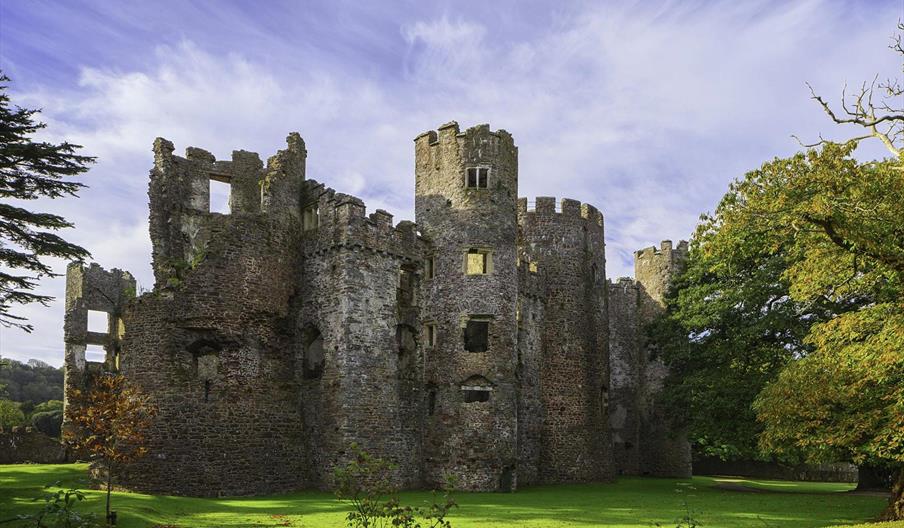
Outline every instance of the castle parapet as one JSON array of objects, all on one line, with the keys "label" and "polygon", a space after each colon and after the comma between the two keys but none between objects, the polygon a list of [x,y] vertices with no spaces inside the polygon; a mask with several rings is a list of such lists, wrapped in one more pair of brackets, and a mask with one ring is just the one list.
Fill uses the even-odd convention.
[{"label": "castle parapet", "polygon": [[312,255],[340,247],[358,247],[373,251],[388,252],[410,260],[420,259],[426,244],[419,236],[415,222],[401,221],[393,228],[393,215],[381,208],[367,215],[365,203],[359,198],[346,194],[337,192],[314,180],[306,180],[302,187],[305,246],[303,250],[306,255]]}]

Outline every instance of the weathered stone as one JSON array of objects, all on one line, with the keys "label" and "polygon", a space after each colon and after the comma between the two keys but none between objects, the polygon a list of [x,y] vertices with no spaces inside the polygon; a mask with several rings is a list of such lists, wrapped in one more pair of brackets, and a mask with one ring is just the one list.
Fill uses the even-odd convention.
[{"label": "weathered stone", "polygon": [[[180,158],[169,141],[156,139],[149,190],[155,290],[131,300],[135,282],[126,273],[76,265],[69,268],[66,327],[67,384],[90,384],[89,370],[117,369],[151,395],[161,411],[149,436],[150,456],[123,469],[120,485],[134,489],[189,495],[234,495],[331,486],[333,469],[349,460],[351,443],[396,464],[391,479],[402,487],[438,486],[451,474],[463,490],[511,490],[526,484],[609,480],[630,456],[618,439],[630,434],[642,454],[661,446],[642,447],[641,425],[649,422],[650,390],[657,387],[636,328],[656,311],[639,292],[663,287],[674,267],[639,272],[613,307],[605,275],[603,216],[594,207],[572,200],[538,198],[534,209],[517,196],[518,151],[510,134],[481,125],[462,132],[454,122],[415,138],[416,221],[392,225],[392,214],[379,210],[366,216],[364,202],[305,178],[306,147],[298,133],[264,167],[257,154],[235,150],[231,161],[218,161],[206,151],[192,147]],[[115,315],[115,328],[99,338],[87,332],[82,309],[101,309]],[[209,181],[231,184],[230,214],[210,213]],[[115,354],[102,365],[84,361],[84,344],[97,340]],[[664,465],[648,456],[635,455],[629,473],[643,473],[644,464]],[[105,306],[89,294],[96,288],[111,296]],[[617,414],[610,415],[610,400],[618,402]],[[610,382],[610,341],[614,366]]]}]

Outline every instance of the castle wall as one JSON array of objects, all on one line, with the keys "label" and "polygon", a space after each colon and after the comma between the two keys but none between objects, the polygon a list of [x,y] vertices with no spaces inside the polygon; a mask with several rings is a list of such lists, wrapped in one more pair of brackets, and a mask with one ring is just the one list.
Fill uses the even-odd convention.
[{"label": "castle wall", "polygon": [[[206,212],[200,207],[176,216],[166,232],[158,231],[153,223],[156,207],[169,208],[169,194],[157,194],[161,181],[183,182],[200,175],[226,169],[194,148],[189,159],[170,156],[154,169],[161,172],[151,182],[152,238],[155,243],[156,291],[139,298],[126,309],[121,372],[132,382],[151,394],[160,411],[149,436],[149,449],[152,455],[124,469],[121,482],[134,489],[194,495],[227,495],[269,492],[299,488],[310,483],[309,461],[304,448],[302,415],[297,403],[298,386],[294,376],[294,358],[284,352],[291,348],[294,336],[288,323],[300,253],[296,234],[300,229],[297,217],[237,209],[230,215]],[[166,253],[171,233],[188,252],[180,254]],[[178,225],[177,218],[190,225]]]},{"label": "castle wall", "polygon": [[[297,367],[302,389],[301,395],[317,479],[321,486],[329,487],[334,468],[348,461],[349,448],[353,442],[370,454],[396,464],[391,479],[401,487],[415,487],[421,484],[420,438],[424,405],[423,361],[417,291],[425,245],[418,238],[413,224],[405,221],[393,228],[391,215],[382,211],[364,217],[364,204],[358,199],[337,193],[309,180],[304,192],[306,208],[316,208],[318,213],[317,227],[308,229],[303,237],[304,257],[301,274],[300,307],[295,324],[303,336],[312,332],[322,334],[324,357],[322,375],[314,376]],[[297,363],[304,363],[307,337],[296,346]],[[403,270],[412,282],[403,290],[400,283]]]},{"label": "castle wall", "polygon": [[518,342],[517,379],[519,389],[518,398],[518,481],[520,485],[530,485],[539,483],[544,425],[546,419],[542,396],[540,375],[543,358],[542,339],[545,313],[546,284],[542,274],[532,270],[529,262],[521,260],[518,271],[519,281],[517,318],[518,330]]},{"label": "castle wall", "polygon": [[618,474],[637,475],[642,473],[640,457],[641,448],[640,427],[640,394],[645,376],[643,350],[639,345],[638,306],[639,295],[637,285],[633,279],[621,278],[614,282],[609,282],[608,312],[609,316],[610,385],[609,424],[611,431],[615,469]]},{"label": "castle wall", "polygon": [[[663,310],[664,294],[687,246],[637,252],[637,281],[606,282],[603,216],[594,207],[564,198],[558,212],[554,198],[537,198],[535,210],[517,196],[518,151],[510,134],[481,125],[462,131],[454,122],[415,138],[416,221],[393,225],[391,213],[379,210],[367,215],[363,201],[305,178],[306,146],[299,135],[289,135],[286,148],[262,163],[258,154],[236,150],[229,161],[219,161],[202,149],[189,147],[181,158],[166,139],[156,139],[149,189],[155,290],[134,300],[135,281],[125,272],[73,265],[67,270],[66,386],[87,386],[92,375],[116,369],[149,394],[161,410],[149,436],[150,457],[123,468],[119,484],[132,489],[188,495],[236,495],[332,486],[334,470],[350,460],[352,444],[395,465],[390,480],[403,488],[443,486],[450,475],[463,490],[509,491],[528,484],[607,480],[616,473],[684,475],[691,461],[682,436],[668,430],[656,400],[666,371],[643,347],[640,328]],[[210,213],[210,181],[230,184],[230,214]],[[88,309],[109,312],[107,333],[87,332]],[[105,346],[104,362],[85,361],[88,343]]]},{"label": "castle wall", "polygon": [[537,197],[535,211],[528,210],[526,198],[519,201],[520,251],[522,259],[536,266],[546,281],[546,302],[542,330],[543,355],[540,367],[541,398],[545,410],[539,475],[544,482],[592,481],[611,478],[613,474],[608,425],[608,382],[609,378],[603,217],[594,207],[563,198],[560,212],[556,212],[555,198]]},{"label": "castle wall", "polygon": [[[644,371],[641,387],[638,414],[640,418],[641,456],[642,473],[659,476],[687,477],[691,475],[691,451],[686,432],[672,429],[664,409],[658,403],[662,387],[668,371],[661,358],[652,356],[643,341],[643,336],[639,336],[638,343],[643,347],[644,361]],[[640,328],[649,323],[664,312],[666,294],[673,278],[679,271],[687,256],[687,242],[681,241],[677,248],[673,248],[671,241],[662,241],[660,248],[651,247],[635,252],[635,276],[638,288],[638,305],[637,316]]]},{"label": "castle wall", "polygon": [[[64,406],[68,404],[68,391],[73,388],[84,389],[93,375],[117,367],[121,348],[120,339],[124,330],[121,317],[125,306],[136,295],[136,282],[130,273],[115,269],[106,271],[97,264],[85,265],[74,261],[67,266],[64,324]],[[105,332],[89,331],[89,310],[106,313],[107,322]],[[104,358],[88,358],[86,354],[88,344],[103,347]]]},{"label": "castle wall", "polygon": [[[425,373],[434,404],[427,414],[424,440],[425,478],[428,485],[441,485],[448,474],[454,477],[461,489],[486,490],[512,490],[518,485],[518,438],[516,369],[517,355],[516,303],[517,299],[516,243],[517,148],[507,131],[492,132],[486,124],[461,132],[454,122],[415,139],[416,221],[433,248],[434,278],[425,281],[423,288],[424,321],[436,326],[436,344],[426,352]],[[485,351],[466,351],[465,339],[470,325],[477,336],[487,324]],[[485,188],[466,186],[468,169],[488,169],[488,180]],[[466,274],[468,252],[473,250],[478,261],[480,252],[486,253],[484,273]]]}]

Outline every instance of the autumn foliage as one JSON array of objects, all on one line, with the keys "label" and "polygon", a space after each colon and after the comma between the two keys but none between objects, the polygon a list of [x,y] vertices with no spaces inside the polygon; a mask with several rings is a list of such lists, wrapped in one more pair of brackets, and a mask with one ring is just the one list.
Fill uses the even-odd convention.
[{"label": "autumn foliage", "polygon": [[149,397],[138,388],[129,384],[122,375],[106,374],[94,379],[88,390],[70,389],[67,395],[68,402],[65,412],[67,424],[63,438],[76,450],[86,453],[105,470],[107,490],[107,518],[110,519],[110,495],[115,469],[118,465],[133,462],[147,454],[146,435],[157,413],[157,408],[150,401]]}]

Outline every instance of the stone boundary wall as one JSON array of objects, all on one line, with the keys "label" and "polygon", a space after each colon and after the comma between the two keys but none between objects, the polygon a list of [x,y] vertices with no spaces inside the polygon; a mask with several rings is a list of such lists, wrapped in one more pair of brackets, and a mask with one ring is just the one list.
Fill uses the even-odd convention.
[{"label": "stone boundary wall", "polygon": [[856,483],[858,479],[858,468],[852,464],[842,463],[811,465],[802,464],[793,466],[783,465],[776,462],[755,461],[751,460],[725,461],[714,457],[695,457],[693,463],[693,475],[724,475],[781,480],[792,480],[822,482],[839,482]]},{"label": "stone boundary wall", "polygon": [[30,427],[14,427],[7,431],[0,429],[0,464],[18,464],[25,463],[56,464],[68,462],[67,449],[60,441]]}]

